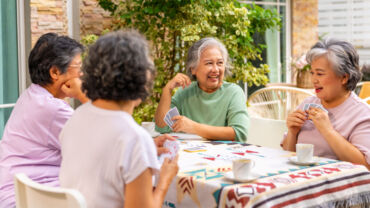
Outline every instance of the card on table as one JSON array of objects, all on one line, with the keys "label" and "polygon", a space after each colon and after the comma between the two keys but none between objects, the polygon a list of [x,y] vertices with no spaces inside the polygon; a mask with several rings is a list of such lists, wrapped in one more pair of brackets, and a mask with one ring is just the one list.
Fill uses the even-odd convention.
[{"label": "card on table", "polygon": [[169,149],[169,152],[161,154],[159,158],[160,163],[164,163],[163,162],[165,158],[174,159],[174,158],[178,152],[180,147],[180,142],[175,140],[176,141],[166,140],[162,147],[164,147]]},{"label": "card on table", "polygon": [[175,108],[171,108],[166,114],[164,120],[168,126],[172,129],[172,125],[174,124],[174,120],[173,122],[172,117],[179,115],[180,115],[178,111],[177,107],[173,107]]}]

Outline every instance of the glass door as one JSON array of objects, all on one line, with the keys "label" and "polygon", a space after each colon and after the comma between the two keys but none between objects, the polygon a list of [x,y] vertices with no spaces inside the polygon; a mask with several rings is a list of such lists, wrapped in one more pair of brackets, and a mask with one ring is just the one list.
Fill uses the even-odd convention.
[{"label": "glass door", "polygon": [[18,75],[18,66],[17,23],[17,8],[16,1],[12,0],[0,0],[0,25],[1,23],[0,32],[0,140],[2,137],[4,128],[19,94]]}]

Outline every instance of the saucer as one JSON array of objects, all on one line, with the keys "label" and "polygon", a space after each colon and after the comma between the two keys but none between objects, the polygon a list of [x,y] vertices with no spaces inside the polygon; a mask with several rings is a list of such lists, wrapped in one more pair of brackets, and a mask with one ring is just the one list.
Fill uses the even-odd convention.
[{"label": "saucer", "polygon": [[289,161],[294,164],[299,165],[303,165],[303,166],[316,164],[318,163],[320,159],[317,157],[312,157],[314,158],[310,161],[305,162],[301,162],[297,160],[297,156],[293,156],[289,158]]},{"label": "saucer", "polygon": [[224,176],[227,180],[229,180],[239,182],[250,182],[255,180],[259,178],[262,175],[255,173],[251,172],[250,175],[245,178],[235,178],[233,173],[231,170],[230,172],[226,172]]}]

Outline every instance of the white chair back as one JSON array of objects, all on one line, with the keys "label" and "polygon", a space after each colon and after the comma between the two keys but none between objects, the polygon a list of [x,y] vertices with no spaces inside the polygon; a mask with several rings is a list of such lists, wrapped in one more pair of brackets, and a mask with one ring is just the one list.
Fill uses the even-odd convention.
[{"label": "white chair back", "polygon": [[85,200],[83,196],[79,191],[75,190],[56,187],[51,187],[40,184],[32,180],[26,175],[21,173],[15,175],[15,179],[14,180],[15,184],[16,200],[16,207],[19,208],[87,208]]},{"label": "white chair back", "polygon": [[277,120],[265,118],[255,117],[251,116],[250,119],[250,126],[248,134],[247,143],[268,147],[272,148],[281,149],[280,143],[282,140],[285,132],[287,132],[287,129],[285,120]]}]

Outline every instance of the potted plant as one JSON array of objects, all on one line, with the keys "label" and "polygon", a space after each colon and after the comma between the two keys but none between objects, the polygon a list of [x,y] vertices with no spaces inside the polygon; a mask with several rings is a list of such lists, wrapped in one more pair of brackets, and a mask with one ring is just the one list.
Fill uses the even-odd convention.
[{"label": "potted plant", "polygon": [[302,88],[313,88],[313,85],[311,79],[310,68],[310,64],[308,64],[306,60],[306,56],[305,54],[292,63],[292,66],[295,70],[297,82],[297,87]]}]

